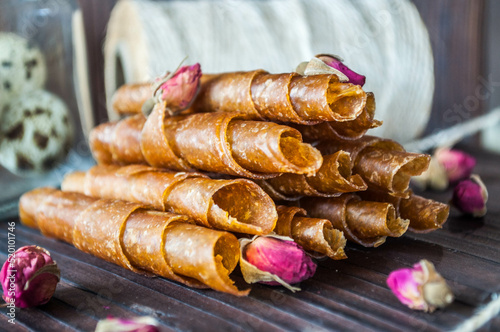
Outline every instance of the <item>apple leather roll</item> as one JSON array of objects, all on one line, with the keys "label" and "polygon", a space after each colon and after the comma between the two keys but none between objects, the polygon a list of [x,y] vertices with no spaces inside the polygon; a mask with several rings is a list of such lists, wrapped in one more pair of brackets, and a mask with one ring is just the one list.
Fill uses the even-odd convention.
[{"label": "apple leather roll", "polygon": [[335,260],[348,258],[345,254],[344,249],[346,242],[343,232],[333,228],[331,223],[328,219],[310,218],[306,217],[306,211],[298,207],[277,206],[279,216],[275,231],[276,234],[290,237],[298,244],[306,250],[316,254],[325,255]]},{"label": "apple leather roll", "polygon": [[394,196],[403,197],[409,197],[410,192],[408,188],[411,177],[422,174],[428,167],[430,162],[430,156],[426,154],[422,154],[406,152],[400,144],[391,140],[367,135],[355,140],[329,140],[320,142],[316,147],[324,154],[330,154],[340,150],[346,151],[350,153],[354,173],[359,174],[368,185],[370,189],[385,191]]},{"label": "apple leather roll", "polygon": [[320,152],[309,144],[303,143],[301,135],[296,129],[270,122],[244,120],[242,114],[218,112],[167,117],[161,103],[157,104],[147,119],[141,114],[113,123],[105,123],[93,129],[90,134],[90,146],[97,163],[110,164],[147,164],[156,167],[180,171],[192,171],[196,169],[205,171],[255,179],[275,177],[280,173],[315,174],[322,164],[322,157]]},{"label": "apple leather roll", "polygon": [[217,180],[211,179],[200,173],[176,172],[159,169],[143,165],[118,166],[114,165],[97,165],[85,172],[75,172],[67,175],[64,179],[61,186],[63,191],[76,192],[99,198],[117,199],[150,205],[155,209],[189,216],[199,225],[207,227],[241,233],[263,235],[270,233],[275,227],[277,216],[276,208],[271,198],[255,183],[247,179]]},{"label": "apple leather roll", "polygon": [[419,196],[411,192],[409,198],[403,198],[391,196],[384,192],[369,190],[365,192],[358,193],[363,199],[377,201],[392,203],[396,209],[397,214],[402,218],[410,220],[408,230],[417,233],[428,233],[441,228],[449,216],[450,206],[446,204]]},{"label": "apple leather roll", "polygon": [[409,198],[405,199],[401,199],[399,206],[399,213],[401,217],[410,220],[409,230],[416,233],[427,233],[435,230],[441,228],[446,221],[449,215],[450,206],[446,204],[419,196],[420,195],[411,194]]},{"label": "apple leather roll", "polygon": [[383,123],[381,121],[374,119],[375,111],[375,99],[373,93],[369,92],[368,91],[366,105],[362,112],[354,119],[352,120],[342,122],[332,121],[323,122],[312,125],[303,125],[291,124],[289,125],[297,129],[302,133],[304,141],[313,142],[322,140],[339,139],[351,140],[360,138],[370,129],[378,127]]},{"label": "apple leather roll", "polygon": [[331,197],[338,196],[344,193],[362,191],[367,189],[367,185],[360,176],[356,174],[352,175],[352,166],[350,157],[348,152],[342,151],[338,151],[331,155],[323,156],[323,164],[316,174],[308,177],[303,175],[293,174],[283,174],[275,178],[264,180],[255,180],[274,200],[296,200],[303,196],[326,197]]},{"label": "apple leather roll", "polygon": [[153,96],[153,88],[152,83],[134,83],[132,84],[126,84],[117,89],[113,95],[111,101],[113,110],[120,115],[125,115],[138,114],[142,112],[142,106],[147,100]]},{"label": "apple leather roll", "polygon": [[[90,198],[80,194],[63,192],[47,188],[42,188],[24,194],[20,201],[21,221],[32,227],[38,228],[45,235],[63,240],[72,244],[78,249],[138,273],[149,276],[158,275],[197,288],[209,287],[216,290],[240,296],[247,295],[249,291],[238,291],[229,277],[229,273],[235,268],[239,258],[239,245],[235,236],[227,232],[214,230],[194,225],[188,217],[165,212],[151,211],[141,204],[116,200]],[[72,230],[68,236],[61,236],[60,228]],[[34,203],[40,203],[37,209]]]},{"label": "apple leather roll", "polygon": [[347,239],[358,244],[368,247],[376,247],[384,243],[387,237],[398,237],[405,233],[408,227],[409,221],[398,217],[395,209],[392,204],[385,202],[362,201],[359,196],[352,194],[345,194],[339,197],[325,198],[315,198],[307,197],[303,198],[299,201],[300,207],[307,211],[307,215],[316,218],[327,219],[331,221],[333,228],[341,230]]},{"label": "apple leather roll", "polygon": [[[247,72],[233,72],[218,74],[204,74],[201,79],[201,87],[189,112],[213,112],[217,111],[245,113],[253,119],[261,119],[302,124],[311,124],[326,121],[348,121],[357,118],[364,108],[366,103],[366,94],[360,86],[348,83],[341,83],[335,74],[326,74],[303,76],[296,73],[271,74],[261,69]],[[113,97],[113,107],[116,112],[123,114],[136,114],[141,112],[140,106],[152,95],[149,83],[122,86]]]}]

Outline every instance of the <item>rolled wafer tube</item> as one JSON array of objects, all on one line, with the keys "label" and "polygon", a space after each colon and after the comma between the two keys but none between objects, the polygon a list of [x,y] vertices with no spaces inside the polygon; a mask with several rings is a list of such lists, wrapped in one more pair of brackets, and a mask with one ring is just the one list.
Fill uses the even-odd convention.
[{"label": "rolled wafer tube", "polygon": [[347,258],[344,251],[346,240],[341,230],[334,229],[330,221],[326,219],[312,218],[306,217],[306,211],[298,207],[277,206],[279,218],[275,231],[278,235],[287,236],[293,238],[295,242],[304,248],[305,250],[327,256],[335,260],[343,259]]},{"label": "rolled wafer tube", "polygon": [[395,208],[391,203],[382,202],[362,201],[356,194],[345,194],[339,197],[325,198],[313,198],[307,197],[300,200],[300,207],[304,208],[309,216],[316,218],[322,218],[330,220],[334,228],[341,230],[347,239],[361,245],[368,247],[376,247],[384,243],[387,237],[398,237],[405,233],[408,227],[409,221],[401,218],[397,217]]},{"label": "rolled wafer tube", "polygon": [[446,204],[422,197],[418,195],[412,194],[406,199],[401,199],[399,206],[399,215],[403,218],[410,220],[409,230],[416,233],[427,233],[435,230],[441,228],[446,221],[449,215],[450,206]]},{"label": "rolled wafer tube", "polygon": [[[78,249],[138,273],[150,276],[157,275],[185,284],[191,287],[204,288],[209,287],[216,290],[240,296],[247,295],[249,291],[239,291],[233,284],[228,275],[235,267],[239,258],[239,246],[235,236],[227,232],[218,231],[194,225],[188,217],[165,212],[150,211],[140,204],[116,200],[95,199],[76,193],[67,193],[48,188],[42,188],[24,194],[20,201],[21,221],[29,226],[37,228],[45,235],[63,240],[72,244]],[[57,229],[73,230],[66,236]],[[39,203],[38,209],[34,203]]]},{"label": "rolled wafer tube", "polygon": [[359,139],[355,140],[330,140],[319,143],[316,147],[324,154],[330,154],[340,150],[346,151],[350,153],[354,173],[359,174],[371,189],[385,191],[394,196],[403,197],[409,197],[409,183],[412,176],[420,175],[428,168],[430,161],[430,156],[426,154],[422,154],[406,152],[400,144],[392,140],[366,135]]},{"label": "rolled wafer tube", "polygon": [[299,125],[289,124],[293,127],[299,130],[303,134],[304,141],[311,142],[320,141],[318,140],[342,139],[349,140],[361,138],[369,129],[379,127],[382,123],[381,121],[374,119],[375,111],[375,99],[373,93],[368,92],[367,95],[366,105],[362,112],[354,119],[349,121],[339,122],[333,121],[323,122],[313,125]]},{"label": "rolled wafer tube", "polygon": [[[144,103],[153,96],[155,85],[153,82],[143,82],[141,83],[136,83],[124,84],[115,91],[112,97],[112,108],[118,115],[125,116],[135,115],[143,112],[142,108]],[[205,74],[200,79],[200,84],[207,82],[215,75]],[[190,110],[184,110],[183,114],[193,112]]]},{"label": "rolled wafer tube", "polygon": [[375,201],[389,202],[395,206],[397,214],[402,218],[410,220],[408,230],[417,233],[427,233],[441,228],[448,218],[450,207],[450,205],[422,197],[411,192],[409,198],[403,198],[391,196],[384,192],[369,190],[365,192],[358,193],[363,199]]},{"label": "rolled wafer tube", "polygon": [[77,192],[93,197],[124,200],[148,205],[158,210],[187,215],[200,225],[212,228],[241,233],[262,235],[270,233],[275,226],[277,218],[276,208],[271,198],[255,183],[247,179],[219,180],[210,179],[201,173],[177,172],[158,169],[143,165],[131,165],[122,167],[114,165],[96,165],[86,172],[74,172],[65,177],[61,186],[63,191]]},{"label": "rolled wafer tube", "polygon": [[[234,72],[211,75],[203,74],[201,81],[201,88],[191,108],[191,112],[211,112],[215,111],[234,112],[239,112],[247,114],[253,119],[264,119],[273,121],[290,122],[302,124],[311,124],[326,121],[347,121],[355,119],[362,112],[366,102],[366,94],[360,86],[347,83],[341,83],[336,75],[328,74],[303,76],[295,73],[271,74],[261,70],[245,72]],[[140,112],[138,95],[144,103],[151,95],[146,93],[149,83],[135,85],[126,85],[117,90],[113,98],[113,107],[116,112],[123,114],[132,114]]]},{"label": "rolled wafer tube", "polygon": [[344,151],[338,151],[331,155],[323,156],[323,163],[321,167],[315,175],[307,177],[303,175],[293,174],[284,174],[275,178],[255,181],[275,200],[296,200],[303,196],[326,197],[331,197],[338,196],[344,193],[362,191],[367,189],[367,185],[359,175],[352,175],[351,161],[348,153]]},{"label": "rolled wafer tube", "polygon": [[138,114],[142,112],[142,106],[147,100],[153,96],[153,87],[151,83],[137,83],[133,84],[127,84],[122,86],[116,91],[112,97],[112,107],[115,112],[121,115],[125,115]]},{"label": "rolled wafer tube", "polygon": [[312,175],[321,167],[322,159],[320,152],[308,144],[303,143],[300,133],[295,129],[270,122],[252,121],[242,120],[241,114],[220,112],[212,113],[204,113],[166,118],[165,110],[158,103],[147,119],[142,114],[113,123],[105,123],[93,129],[90,135],[90,145],[94,156],[99,163],[127,164],[131,163],[148,164],[152,166],[180,171],[191,171],[195,169],[257,179],[274,177],[281,173],[292,173]]}]

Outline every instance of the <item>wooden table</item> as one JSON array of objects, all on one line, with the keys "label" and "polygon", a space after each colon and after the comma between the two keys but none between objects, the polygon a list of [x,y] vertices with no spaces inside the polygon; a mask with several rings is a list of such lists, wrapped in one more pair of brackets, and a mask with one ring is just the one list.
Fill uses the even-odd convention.
[{"label": "wooden table", "polygon": [[[320,260],[316,276],[301,284],[302,292],[292,293],[281,287],[253,285],[249,297],[241,298],[208,290],[194,290],[161,278],[147,278],[79,251],[70,245],[41,236],[38,231],[26,228],[16,219],[16,247],[33,244],[42,246],[50,251],[60,267],[62,279],[53,298],[44,306],[16,311],[15,326],[7,323],[6,309],[1,309],[0,330],[19,331],[30,329],[38,331],[93,331],[98,320],[108,316],[123,317],[150,315],[158,319],[165,330],[202,331],[239,331],[244,330],[267,331],[285,330],[308,331],[338,330],[373,331],[439,331],[453,329],[477,319],[474,314],[484,309],[486,305],[500,302],[500,203],[500,156],[475,151],[478,161],[476,170],[482,177],[489,190],[488,214],[482,220],[465,217],[454,211],[443,229],[427,235],[407,234],[400,238],[390,238],[382,247],[369,249],[351,245],[347,249],[348,259],[342,261]],[[396,269],[410,266],[423,258],[430,260],[448,281],[456,296],[455,302],[447,308],[430,314],[410,310],[401,304],[386,286],[387,274]],[[7,250],[7,221],[0,224],[0,260],[5,262]],[[479,331],[500,331],[500,316],[495,315]],[[451,192],[423,194],[445,202],[450,198]],[[242,281],[241,275],[234,275],[238,283]]]}]

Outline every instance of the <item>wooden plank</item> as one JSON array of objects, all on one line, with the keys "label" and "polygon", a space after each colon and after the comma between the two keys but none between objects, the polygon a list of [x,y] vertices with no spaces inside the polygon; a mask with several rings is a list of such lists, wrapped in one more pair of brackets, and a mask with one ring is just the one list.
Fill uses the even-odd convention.
[{"label": "wooden plank", "polygon": [[[36,230],[30,229],[16,221],[16,245],[37,244],[49,249],[62,269],[62,280],[52,301],[38,308],[18,311],[18,329],[31,328],[40,323],[59,330],[91,329],[96,322],[108,314],[124,317],[151,315],[157,318],[167,330],[194,330],[212,326],[222,330],[276,331],[281,330],[300,331],[345,330],[368,331],[390,331],[413,330],[439,331],[452,329],[473,317],[476,311],[489,303],[500,290],[500,255],[494,255],[498,250],[500,208],[492,199],[487,217],[479,221],[465,217],[454,211],[444,229],[428,234],[408,234],[400,238],[392,238],[379,248],[366,248],[350,244],[346,249],[349,259],[341,261],[320,260],[314,277],[300,284],[302,292],[292,293],[280,287],[253,284],[249,297],[240,298],[210,290],[195,290],[162,278],[147,278],[79,251],[71,245],[44,237]],[[392,270],[413,265],[423,257],[435,263],[437,269],[448,281],[456,297],[455,302],[445,309],[429,314],[412,310],[402,305],[386,286],[386,278]],[[478,153],[478,172],[483,176],[494,178],[494,172],[500,173],[492,164],[498,165],[498,156]],[[500,193],[500,180],[486,182],[491,193]],[[480,331],[498,330],[499,318],[494,318]],[[0,224],[0,242],[6,243],[7,223]],[[424,193],[445,202],[448,193]],[[241,273],[235,272],[232,276],[238,284],[242,282]],[[0,246],[0,259],[5,259],[7,248]]]},{"label": "wooden plank", "polygon": [[[100,295],[110,301],[114,301],[129,308],[141,306],[149,308],[158,314],[157,319],[170,327],[183,330],[188,329],[203,329],[205,325],[218,326],[222,329],[241,330],[228,321],[217,318],[207,313],[187,305],[178,300],[171,297],[166,294],[162,294],[144,286],[133,282],[129,279],[117,275],[114,270],[122,270],[128,274],[134,275],[134,273],[109,263],[103,261],[104,265],[111,265],[105,269],[99,268],[86,262],[73,259],[54,250],[48,242],[53,240],[44,238],[47,242],[36,239],[38,243],[48,250],[61,269],[61,273],[68,280],[76,284],[81,288]],[[16,242],[21,246],[33,243],[30,239],[17,236]],[[136,315],[141,314],[136,311]]]}]

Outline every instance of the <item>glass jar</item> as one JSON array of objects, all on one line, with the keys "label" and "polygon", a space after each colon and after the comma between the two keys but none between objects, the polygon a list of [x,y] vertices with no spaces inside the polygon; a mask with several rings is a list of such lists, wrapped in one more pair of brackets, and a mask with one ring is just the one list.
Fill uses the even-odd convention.
[{"label": "glass jar", "polygon": [[66,172],[81,168],[87,168],[92,164],[90,154],[82,129],[74,83],[73,38],[72,27],[73,15],[77,7],[76,0],[3,0],[0,4],[0,186],[0,220],[17,214],[17,203],[20,196],[25,192],[39,186],[58,186]]}]

